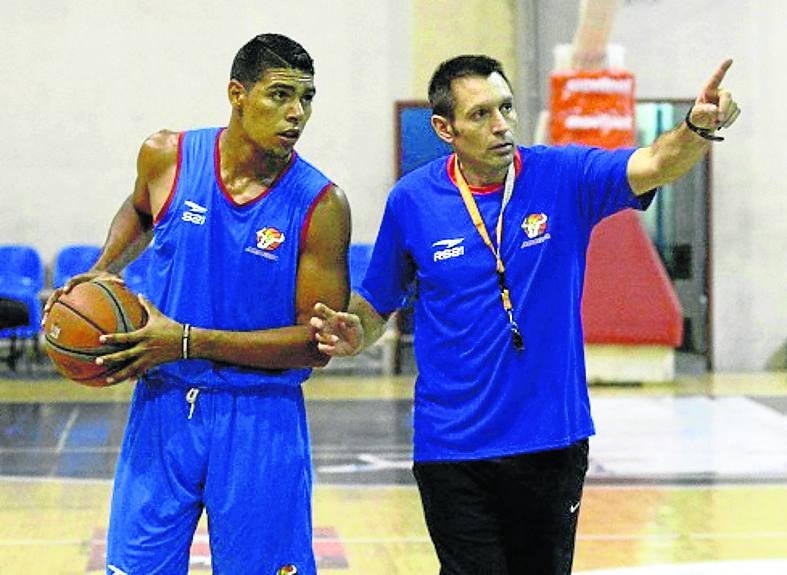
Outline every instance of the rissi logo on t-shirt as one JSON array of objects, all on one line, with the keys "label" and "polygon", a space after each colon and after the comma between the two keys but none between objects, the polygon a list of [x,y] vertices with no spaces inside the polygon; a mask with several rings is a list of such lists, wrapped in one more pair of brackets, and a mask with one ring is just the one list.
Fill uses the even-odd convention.
[{"label": "rissi logo on t-shirt", "polygon": [[542,243],[552,237],[548,231],[548,216],[544,213],[533,213],[526,216],[523,221],[521,226],[527,238],[521,243],[521,248],[525,248],[534,245]]},{"label": "rissi logo on t-shirt", "polygon": [[463,242],[464,238],[457,238],[440,240],[433,243],[432,246],[439,249],[434,252],[433,259],[435,262],[449,259],[464,255],[464,246],[460,244]]},{"label": "rissi logo on t-shirt", "polygon": [[184,209],[182,216],[183,221],[198,225],[204,225],[206,221],[207,208],[196,203],[190,200],[185,200],[184,203],[187,209]]}]

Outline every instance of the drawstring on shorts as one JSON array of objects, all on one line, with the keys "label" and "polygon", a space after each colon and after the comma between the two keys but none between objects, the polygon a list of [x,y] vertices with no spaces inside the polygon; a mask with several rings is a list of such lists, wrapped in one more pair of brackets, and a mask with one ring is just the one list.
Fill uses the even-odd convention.
[{"label": "drawstring on shorts", "polygon": [[186,394],[186,400],[189,405],[189,409],[188,420],[192,419],[192,418],[196,405],[197,398],[200,391],[198,388],[190,388]]}]

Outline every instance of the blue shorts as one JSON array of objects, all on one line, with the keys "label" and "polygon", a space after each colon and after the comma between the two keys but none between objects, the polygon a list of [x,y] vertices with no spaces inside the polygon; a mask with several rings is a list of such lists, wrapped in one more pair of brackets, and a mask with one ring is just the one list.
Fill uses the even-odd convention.
[{"label": "blue shorts", "polygon": [[273,386],[240,392],[200,390],[191,404],[187,399],[188,389],[142,380],[136,387],[115,478],[107,547],[107,575],[184,575],[188,572],[189,550],[203,507],[207,514],[214,575],[243,574],[275,575],[280,572],[314,575],[316,571],[312,545],[311,500],[312,475],[306,415],[301,387]]}]

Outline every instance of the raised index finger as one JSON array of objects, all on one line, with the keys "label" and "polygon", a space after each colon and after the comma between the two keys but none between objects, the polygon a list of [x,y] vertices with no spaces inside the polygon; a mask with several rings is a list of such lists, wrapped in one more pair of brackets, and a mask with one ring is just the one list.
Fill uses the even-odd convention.
[{"label": "raised index finger", "polygon": [[727,59],[722,63],[713,75],[707,84],[705,88],[706,91],[713,91],[717,90],[721,83],[727,71],[732,64],[733,60],[731,59]]}]

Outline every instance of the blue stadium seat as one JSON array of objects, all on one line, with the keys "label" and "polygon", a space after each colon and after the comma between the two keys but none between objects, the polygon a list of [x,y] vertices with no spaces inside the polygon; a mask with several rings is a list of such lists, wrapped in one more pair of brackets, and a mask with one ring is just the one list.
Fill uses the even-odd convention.
[{"label": "blue stadium seat", "polygon": [[9,355],[3,358],[11,368],[15,369],[16,360],[22,355],[22,350],[17,345],[18,340],[24,341],[32,340],[34,348],[38,351],[38,337],[42,315],[42,303],[40,297],[40,293],[44,287],[45,271],[42,260],[36,249],[31,246],[23,245],[0,245],[0,296],[24,304],[27,309],[28,323],[11,327],[0,329],[0,338],[11,340]]},{"label": "blue stadium seat", "polygon": [[70,245],[62,248],[58,253],[55,259],[53,270],[53,288],[60,288],[73,276],[87,271],[96,261],[100,254],[100,247],[93,245]]},{"label": "blue stadium seat", "polygon": [[350,280],[350,285],[351,289],[356,288],[363,280],[367,270],[372,253],[373,245],[362,243],[354,243],[350,245],[348,257]]},{"label": "blue stadium seat", "polygon": [[128,264],[124,271],[123,277],[127,286],[132,292],[145,294],[148,269],[150,263],[151,253],[150,249],[145,249],[135,260]]},{"label": "blue stadium seat", "polygon": [[5,338],[13,336],[28,338],[38,335],[42,312],[42,308],[39,295],[44,287],[45,270],[41,258],[36,249],[31,246],[21,245],[0,245],[0,295],[7,298],[22,301],[28,306],[29,323],[24,326],[0,330],[0,336]]}]

